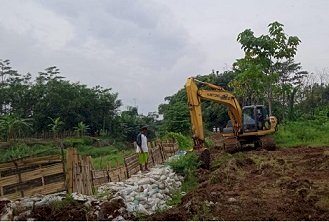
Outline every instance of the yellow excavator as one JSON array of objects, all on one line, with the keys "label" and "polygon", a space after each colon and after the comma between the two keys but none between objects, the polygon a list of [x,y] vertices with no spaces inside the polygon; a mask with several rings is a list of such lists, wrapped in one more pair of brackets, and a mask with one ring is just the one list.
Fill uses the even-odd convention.
[{"label": "yellow excavator", "polygon": [[188,78],[185,86],[187,94],[189,108],[191,119],[194,144],[194,150],[200,153],[200,158],[204,164],[204,168],[209,168],[210,160],[210,153],[204,145],[205,136],[204,134],[201,105],[201,100],[207,100],[224,105],[228,108],[228,113],[230,120],[222,134],[223,138],[223,149],[227,152],[235,152],[240,150],[246,145],[251,144],[256,148],[261,148],[269,150],[275,149],[275,143],[273,137],[269,134],[273,134],[277,128],[277,118],[274,116],[269,116],[266,107],[263,105],[254,105],[241,107],[236,97],[232,93],[227,91],[222,87],[209,83],[200,81],[192,77]]}]

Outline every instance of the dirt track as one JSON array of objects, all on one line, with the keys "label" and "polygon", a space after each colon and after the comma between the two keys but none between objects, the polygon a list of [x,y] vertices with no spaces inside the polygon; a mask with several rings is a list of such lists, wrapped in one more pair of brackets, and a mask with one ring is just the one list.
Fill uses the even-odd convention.
[{"label": "dirt track", "polygon": [[212,154],[212,166],[210,171],[199,170],[199,187],[193,192],[188,194],[182,199],[182,203],[176,207],[167,211],[159,213],[143,219],[150,220],[329,220],[329,147],[315,148],[309,148],[302,147],[298,148],[282,149],[275,151],[252,151],[233,154],[225,154],[215,150],[211,150]]}]

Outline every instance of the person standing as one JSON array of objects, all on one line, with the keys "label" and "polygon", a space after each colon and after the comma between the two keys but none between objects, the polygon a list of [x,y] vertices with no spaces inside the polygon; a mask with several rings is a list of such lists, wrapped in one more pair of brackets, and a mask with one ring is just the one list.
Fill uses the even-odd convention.
[{"label": "person standing", "polygon": [[[142,172],[146,171],[149,172],[148,165],[148,147],[147,142],[148,144],[147,137],[147,127],[145,126],[141,128],[141,132],[137,135],[137,139],[136,141],[137,145],[137,149],[136,150],[138,154],[138,158],[140,166]],[[144,167],[145,170],[143,170],[143,165]]]}]

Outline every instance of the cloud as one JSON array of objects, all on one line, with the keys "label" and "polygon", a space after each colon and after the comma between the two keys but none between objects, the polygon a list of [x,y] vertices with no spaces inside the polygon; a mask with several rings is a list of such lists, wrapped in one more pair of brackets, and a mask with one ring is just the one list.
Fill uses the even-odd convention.
[{"label": "cloud", "polygon": [[0,59],[11,59],[13,66],[23,73],[28,72],[36,73],[47,67],[55,65],[61,69],[63,75],[73,82],[77,81],[90,86],[100,85],[118,92],[125,105],[139,105],[139,111],[145,113],[157,110],[157,106],[163,102],[163,98],[176,92],[183,87],[187,76],[209,73],[213,69],[221,71],[225,67],[230,67],[233,62],[243,54],[236,40],[238,33],[250,27],[258,35],[266,32],[268,24],[276,20],[283,23],[288,34],[298,36],[303,40],[296,58],[308,69],[327,67],[329,47],[325,38],[329,32],[328,24],[329,17],[325,11],[328,5],[327,1],[287,1],[265,2],[260,0],[246,1],[231,1],[227,2],[207,0],[202,1],[184,0],[177,1],[169,0],[148,1],[136,0],[100,0],[96,1],[86,0],[23,0],[4,0],[0,9]]},{"label": "cloud", "polygon": [[[113,88],[127,105],[132,105],[135,100],[143,113],[156,110],[158,105],[164,97],[171,94],[183,86],[182,69],[190,70],[191,62],[198,65],[203,60],[202,56],[194,56],[198,51],[196,46],[191,43],[188,34],[183,27],[177,24],[169,9],[161,4],[149,4],[144,1],[87,1],[23,1],[5,1],[6,10],[2,10],[0,29],[6,32],[7,53],[1,53],[2,58],[8,58],[12,60],[13,66],[17,66],[21,70],[35,72],[52,65],[57,65],[62,71],[62,75],[73,81],[78,81],[90,85],[100,85]],[[21,45],[19,54],[15,45]],[[10,22],[6,22],[5,17],[10,18]],[[9,48],[8,42],[14,42]],[[15,36],[11,41],[10,35]],[[15,14],[9,13],[15,10]],[[176,84],[179,79],[180,85]]]}]

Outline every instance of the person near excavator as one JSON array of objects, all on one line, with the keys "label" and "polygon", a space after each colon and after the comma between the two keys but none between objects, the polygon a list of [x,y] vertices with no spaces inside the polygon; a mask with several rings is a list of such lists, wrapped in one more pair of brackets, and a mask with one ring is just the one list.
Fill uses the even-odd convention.
[{"label": "person near excavator", "polygon": [[[137,142],[137,147],[136,151],[138,154],[138,158],[140,166],[142,172],[149,172],[148,165],[148,151],[147,132],[147,128],[148,127],[144,126],[141,128],[141,132],[137,135],[136,144]],[[144,166],[144,170],[143,168]]]}]

